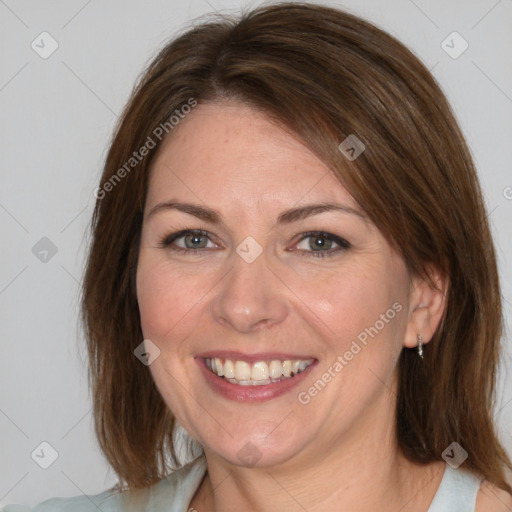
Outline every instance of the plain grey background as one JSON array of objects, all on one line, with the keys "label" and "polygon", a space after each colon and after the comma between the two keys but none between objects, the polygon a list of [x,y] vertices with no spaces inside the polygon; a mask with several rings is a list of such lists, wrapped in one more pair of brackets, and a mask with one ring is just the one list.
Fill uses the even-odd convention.
[{"label": "plain grey background", "polygon": [[[0,504],[21,503],[33,505],[49,497],[99,493],[116,482],[100,453],[93,434],[82,337],[77,326],[78,292],[87,244],[85,234],[94,204],[93,192],[98,183],[104,156],[114,126],[138,76],[160,46],[196,17],[212,11],[234,13],[260,3],[225,0],[154,0],[147,2],[112,0],[35,1],[0,0],[0,112],[1,181],[0,196],[1,254],[0,279],[0,330],[2,353],[0,364]],[[511,0],[480,0],[447,2],[443,0],[347,0],[323,3],[343,7],[376,23],[408,45],[432,71],[448,96],[472,150],[480,174],[498,251],[507,326],[512,315],[512,242],[510,224],[512,217],[512,67]],[[506,352],[496,415],[504,445],[512,452],[511,341],[505,334]],[[46,470],[39,466],[52,461],[52,454],[58,457]]]}]

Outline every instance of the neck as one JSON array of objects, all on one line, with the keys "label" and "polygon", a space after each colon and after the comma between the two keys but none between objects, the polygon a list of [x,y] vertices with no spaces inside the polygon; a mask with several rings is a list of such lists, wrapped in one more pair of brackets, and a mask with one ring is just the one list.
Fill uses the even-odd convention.
[{"label": "neck", "polygon": [[278,466],[246,468],[230,464],[212,451],[205,449],[208,471],[199,489],[191,503],[195,509],[222,512],[245,510],[260,512],[279,510],[318,512],[327,510],[369,512],[380,510],[397,510],[426,511],[442,479],[444,464],[436,463],[425,466],[413,464],[403,457],[397,448],[395,417],[392,404],[395,395],[387,391],[377,405],[377,410],[363,417],[340,437],[334,439],[330,432],[322,433],[315,441],[315,446]]}]

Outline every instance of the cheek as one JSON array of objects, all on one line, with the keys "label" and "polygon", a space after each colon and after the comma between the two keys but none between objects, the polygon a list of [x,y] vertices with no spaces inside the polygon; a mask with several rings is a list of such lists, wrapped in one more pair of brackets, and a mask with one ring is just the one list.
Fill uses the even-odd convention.
[{"label": "cheek", "polygon": [[386,343],[394,345],[400,344],[400,332],[404,329],[403,315],[400,311],[405,311],[404,302],[406,291],[406,281],[404,277],[404,270],[399,266],[379,261],[374,264],[350,265],[324,275],[314,283],[307,282],[297,283],[297,295],[300,299],[296,304],[302,311],[301,315],[309,318],[309,323],[315,325],[317,330],[322,332],[323,342],[327,341],[328,348],[338,354],[342,354],[351,347],[354,340],[359,340],[362,347],[366,347],[363,342],[376,339],[379,345]]},{"label": "cheek", "polygon": [[346,331],[352,331],[354,327],[368,322],[372,317],[374,313],[385,300],[385,293],[383,293],[383,286],[375,287],[371,278],[364,278],[353,272],[334,274],[324,284],[309,290],[309,297],[308,304],[313,304],[316,312],[320,315],[335,334]]},{"label": "cheek", "polygon": [[149,249],[142,249],[140,254],[137,272],[137,294],[142,330],[145,339],[149,339],[157,345],[162,353],[149,367],[156,386],[170,409],[179,422],[188,426],[188,431],[194,434],[193,422],[188,421],[185,412],[189,406],[188,395],[182,392],[183,386],[190,390],[189,377],[193,372],[185,364],[187,343],[181,343],[192,331],[198,322],[193,319],[198,310],[198,297],[203,296],[205,292],[199,289],[206,284],[194,276],[184,276],[182,272],[170,268],[161,254]]},{"label": "cheek", "polygon": [[357,415],[382,392],[391,388],[391,378],[401,349],[405,323],[405,305],[406,291],[402,273],[397,269],[392,269],[378,263],[375,267],[365,265],[364,269],[355,266],[332,275],[328,280],[319,282],[319,287],[303,287],[301,293],[302,302],[310,307],[303,307],[301,313],[320,335],[320,350],[321,362],[316,377],[304,383],[300,390],[299,400],[302,405],[313,400],[317,407],[329,409],[335,416],[346,417],[348,410]]},{"label": "cheek", "polygon": [[200,299],[204,294],[205,282],[192,275],[186,276],[170,268],[164,261],[150,250],[142,250],[139,259],[139,263],[137,271],[137,293],[142,329],[145,337],[163,342],[166,337],[178,333],[185,327],[187,315],[193,315],[194,309],[200,303]]}]

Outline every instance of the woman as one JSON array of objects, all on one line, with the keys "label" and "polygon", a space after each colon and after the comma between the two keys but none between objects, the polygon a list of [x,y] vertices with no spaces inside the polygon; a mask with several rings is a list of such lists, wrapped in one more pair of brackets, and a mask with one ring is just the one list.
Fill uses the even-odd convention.
[{"label": "woman", "polygon": [[[34,510],[198,510],[465,511],[504,511],[512,508],[512,490],[504,474],[512,465],[495,432],[491,414],[501,329],[500,293],[494,251],[478,181],[466,144],[443,94],[425,67],[400,43],[372,25],[340,10],[291,2],[257,9],[236,20],[224,19],[198,25],[167,45],[150,65],[127,106],[111,146],[97,195],[92,244],[84,280],[83,317],[88,341],[96,430],[103,452],[120,478],[119,488],[94,496],[50,500]],[[178,440],[181,427],[191,436],[187,444]],[[192,459],[198,446],[202,453],[180,469],[183,458]]]}]

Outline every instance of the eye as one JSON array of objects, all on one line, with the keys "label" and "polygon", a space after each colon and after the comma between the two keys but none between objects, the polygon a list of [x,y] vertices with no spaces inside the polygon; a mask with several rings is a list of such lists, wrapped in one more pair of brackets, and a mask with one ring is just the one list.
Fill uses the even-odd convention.
[{"label": "eye", "polygon": [[329,233],[318,231],[302,233],[302,237],[295,247],[301,251],[301,255],[313,256],[318,257],[333,256],[341,251],[345,251],[350,247],[350,243],[345,239]]},{"label": "eye", "polygon": [[[303,233],[299,241],[291,250],[299,250],[299,254],[309,256],[321,257],[332,256],[342,251],[346,250],[350,247],[350,243],[346,240],[330,233],[319,231],[310,231],[312,232]],[[205,249],[216,249],[220,247],[212,241],[208,232],[197,229],[186,229],[163,237],[160,241],[160,246],[178,252],[191,253],[193,254]]]},{"label": "eye", "polygon": [[160,240],[161,247],[165,247],[180,252],[180,251],[187,252],[195,252],[196,250],[216,248],[219,247],[211,241],[207,232],[202,230],[194,229],[186,229],[166,236]]}]

